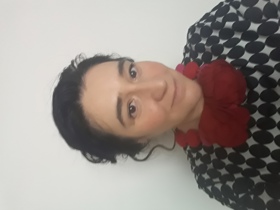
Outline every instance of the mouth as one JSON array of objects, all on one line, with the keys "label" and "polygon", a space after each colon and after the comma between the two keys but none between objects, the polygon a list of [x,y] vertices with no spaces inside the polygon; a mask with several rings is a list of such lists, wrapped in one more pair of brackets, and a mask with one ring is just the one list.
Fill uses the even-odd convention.
[{"label": "mouth", "polygon": [[172,100],[171,106],[172,108],[177,97],[177,90],[178,86],[177,88],[177,83],[175,79],[173,79],[173,86],[174,88]]}]

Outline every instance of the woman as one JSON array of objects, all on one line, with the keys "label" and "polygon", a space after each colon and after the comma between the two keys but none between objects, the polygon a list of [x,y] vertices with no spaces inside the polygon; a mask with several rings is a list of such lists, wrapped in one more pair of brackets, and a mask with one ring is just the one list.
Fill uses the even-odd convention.
[{"label": "woman", "polygon": [[[123,154],[134,158],[148,143],[151,138],[171,129],[175,129],[176,141],[184,147],[191,163],[191,167],[199,187],[209,195],[228,207],[238,210],[243,209],[280,209],[280,159],[279,86],[280,58],[279,1],[249,0],[227,1],[219,4],[189,29],[184,54],[183,66],[178,66],[175,72],[162,64],[151,62],[135,62],[128,58],[118,58],[100,55],[72,64],[63,71],[53,96],[53,116],[59,131],[70,147],[80,150],[87,159],[93,162],[116,162],[116,156]],[[244,84],[248,85],[244,102],[245,91]],[[233,65],[237,70],[233,71]]]}]

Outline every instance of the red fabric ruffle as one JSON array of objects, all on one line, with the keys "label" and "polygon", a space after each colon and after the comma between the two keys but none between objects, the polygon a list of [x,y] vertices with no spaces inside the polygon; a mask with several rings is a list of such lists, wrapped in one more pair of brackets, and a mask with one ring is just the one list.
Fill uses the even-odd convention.
[{"label": "red fabric ruffle", "polygon": [[246,82],[241,72],[236,70],[232,65],[223,60],[216,60],[209,64],[205,64],[200,67],[194,62],[191,62],[184,66],[180,63],[175,69],[190,79],[196,79],[201,86],[204,97],[204,107],[199,124],[199,130],[189,130],[186,134],[178,130],[175,131],[175,139],[178,144],[183,147],[189,146],[192,147],[196,147],[202,144],[206,146],[217,144],[224,147],[234,147],[240,145],[246,141],[248,137],[247,126],[250,116],[249,112],[247,109],[240,106],[245,99],[246,87]]}]

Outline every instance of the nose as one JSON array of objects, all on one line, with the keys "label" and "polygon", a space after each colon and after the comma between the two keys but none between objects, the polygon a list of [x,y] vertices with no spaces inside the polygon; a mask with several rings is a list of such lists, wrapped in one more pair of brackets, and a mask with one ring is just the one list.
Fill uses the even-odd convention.
[{"label": "nose", "polygon": [[130,90],[129,90],[132,94],[136,94],[150,96],[155,100],[157,101],[161,101],[163,98],[167,90],[167,83],[164,79],[160,79],[156,78],[151,80],[138,82],[131,84]]}]

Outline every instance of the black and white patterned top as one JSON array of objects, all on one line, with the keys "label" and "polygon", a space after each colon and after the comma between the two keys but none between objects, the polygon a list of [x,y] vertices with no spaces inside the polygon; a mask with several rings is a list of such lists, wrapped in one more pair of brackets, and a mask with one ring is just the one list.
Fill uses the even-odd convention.
[{"label": "black and white patterned top", "polygon": [[279,0],[228,0],[220,3],[189,29],[187,36],[187,42],[184,52],[184,64],[194,60],[200,65],[221,58],[229,62],[244,74],[247,84],[247,99],[244,105],[251,112],[251,118],[249,124],[249,138],[246,143],[236,148],[225,148],[215,145],[208,147],[201,146],[197,148],[185,148],[191,164],[191,168],[200,189],[204,190],[210,197],[233,209],[240,210],[280,210],[280,96],[280,5]]}]

